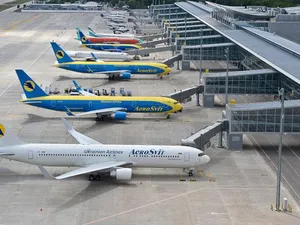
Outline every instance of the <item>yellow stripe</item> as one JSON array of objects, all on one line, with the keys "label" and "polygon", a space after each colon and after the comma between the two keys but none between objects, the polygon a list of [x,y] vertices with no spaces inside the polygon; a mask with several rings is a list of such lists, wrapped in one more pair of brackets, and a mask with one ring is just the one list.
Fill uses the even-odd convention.
[{"label": "yellow stripe", "polygon": [[99,44],[95,43],[90,43],[92,44],[81,44],[84,46],[92,45],[105,46],[114,46],[118,47],[123,46],[135,47],[139,49],[143,48],[139,45],[131,44],[103,44],[97,43]]},{"label": "yellow stripe", "polygon": [[164,97],[147,97],[141,96],[133,97],[113,96],[67,96],[61,95],[63,96],[51,95],[52,96],[39,97],[26,99],[29,100],[85,100],[89,101],[93,100],[104,101],[155,101],[165,103],[169,103],[176,102],[176,100],[170,98]]},{"label": "yellow stripe", "polygon": [[77,61],[73,61],[75,62],[61,63],[59,64],[74,64],[76,65],[81,64],[98,65],[124,65],[128,66],[132,65],[143,66],[152,66],[161,68],[162,67],[166,67],[166,65],[161,63],[145,62],[108,62],[110,61],[104,62],[95,62]]}]

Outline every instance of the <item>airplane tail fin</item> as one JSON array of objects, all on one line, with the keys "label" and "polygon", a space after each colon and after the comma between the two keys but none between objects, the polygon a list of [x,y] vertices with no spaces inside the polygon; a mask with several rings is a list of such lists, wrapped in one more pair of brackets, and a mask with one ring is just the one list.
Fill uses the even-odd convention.
[{"label": "airplane tail fin", "polygon": [[51,42],[51,45],[54,53],[58,62],[58,63],[62,63],[73,62],[73,61],[69,55],[55,42]]},{"label": "airplane tail fin", "polygon": [[19,79],[21,85],[27,98],[31,98],[38,97],[48,96],[39,86],[39,85],[34,82],[23,70],[17,69],[16,68],[16,72]]},{"label": "airplane tail fin", "polygon": [[[88,25],[88,29],[89,35],[96,37],[98,36],[94,30],[90,27]],[[78,36],[78,38],[79,38],[79,37]]]},{"label": "airplane tail fin", "polygon": [[[26,143],[21,140],[14,134],[12,132],[9,128],[0,122],[0,147],[4,147],[14,145],[19,145],[24,144]],[[9,155],[13,155],[12,153],[2,152],[0,152],[0,156],[3,155],[1,156]]]},{"label": "airplane tail fin", "polygon": [[77,28],[77,30],[80,40],[82,44],[91,44],[91,43],[79,28]]}]

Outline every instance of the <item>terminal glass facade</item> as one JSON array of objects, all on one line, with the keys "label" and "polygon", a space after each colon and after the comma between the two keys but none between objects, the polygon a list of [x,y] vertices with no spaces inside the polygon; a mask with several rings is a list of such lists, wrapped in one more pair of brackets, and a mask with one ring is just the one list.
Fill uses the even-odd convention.
[{"label": "terminal glass facade", "polygon": [[[195,37],[191,39],[177,38],[176,37],[175,42],[177,49],[177,50],[181,50],[181,46],[184,45],[185,42],[187,46],[192,45],[200,45],[201,43],[201,37]],[[210,36],[203,36],[202,43],[203,45],[208,44],[213,44],[222,43],[226,41],[226,38],[220,35],[214,35]]]},{"label": "terminal glass facade", "polygon": [[[184,31],[186,30],[180,31],[171,31],[170,33],[170,37],[172,37],[172,43],[176,41],[175,40],[176,36],[181,37],[197,37],[201,36],[201,29],[196,29],[198,30],[187,30],[187,32]],[[211,29],[202,29],[202,32],[203,36],[212,35],[218,34],[217,33],[217,32]]]},{"label": "terminal glass facade", "polygon": [[[260,132],[280,132],[280,128],[281,108],[273,109],[251,110],[234,111],[234,108],[231,113],[231,120],[230,125],[231,133]],[[300,106],[292,108],[285,108],[284,132],[300,132]]]},{"label": "terminal glass facade", "polygon": [[[226,60],[225,51],[225,49],[229,46],[221,46],[211,47],[207,48],[203,46],[202,53],[202,60]],[[200,47],[198,46],[194,48],[182,48],[183,50],[183,60],[200,60]],[[236,46],[230,46],[229,49],[230,49],[229,60],[233,60],[235,61],[240,59],[239,57],[238,50]]]},{"label": "terminal glass facade", "polygon": [[[250,75],[242,76],[232,76],[228,77],[228,93],[231,94],[275,94],[273,95],[279,94],[277,90],[280,85],[280,81],[278,72],[273,74]],[[215,77],[211,77],[207,76],[205,78],[205,93],[210,94],[226,94],[225,86],[226,88],[226,76]]]}]

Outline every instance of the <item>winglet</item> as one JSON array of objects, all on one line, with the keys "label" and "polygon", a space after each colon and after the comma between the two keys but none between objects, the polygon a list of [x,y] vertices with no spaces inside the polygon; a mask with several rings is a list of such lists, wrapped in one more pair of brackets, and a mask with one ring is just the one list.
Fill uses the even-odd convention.
[{"label": "winglet", "polygon": [[98,142],[80,133],[75,130],[74,129],[66,120],[67,119],[61,118],[62,119],[67,130],[69,134],[73,136],[79,143],[84,145],[95,144],[100,144],[100,145],[102,144]]},{"label": "winglet", "polygon": [[75,80],[72,80],[74,85],[75,86],[77,91],[81,91],[82,89],[79,85]]}]

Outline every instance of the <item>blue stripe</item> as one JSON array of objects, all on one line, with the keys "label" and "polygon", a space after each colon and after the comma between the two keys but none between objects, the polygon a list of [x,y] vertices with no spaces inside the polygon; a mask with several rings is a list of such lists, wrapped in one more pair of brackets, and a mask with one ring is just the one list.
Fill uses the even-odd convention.
[{"label": "blue stripe", "polygon": [[105,101],[93,100],[89,101],[85,100],[41,100],[40,103],[36,102],[31,102],[28,100],[23,102],[33,106],[59,111],[66,111],[66,107],[72,111],[77,112],[87,112],[93,110],[119,107],[127,109],[127,112],[139,112],[143,113],[160,112],[167,112],[173,109],[171,106],[159,102],[151,101]]},{"label": "blue stripe", "polygon": [[124,70],[129,71],[133,74],[159,74],[164,72],[164,70],[158,67],[146,65],[134,65],[126,64],[120,65],[116,64],[116,65],[95,64],[94,64],[60,64],[59,67],[65,69],[78,72],[85,73],[105,72],[114,71]]}]

